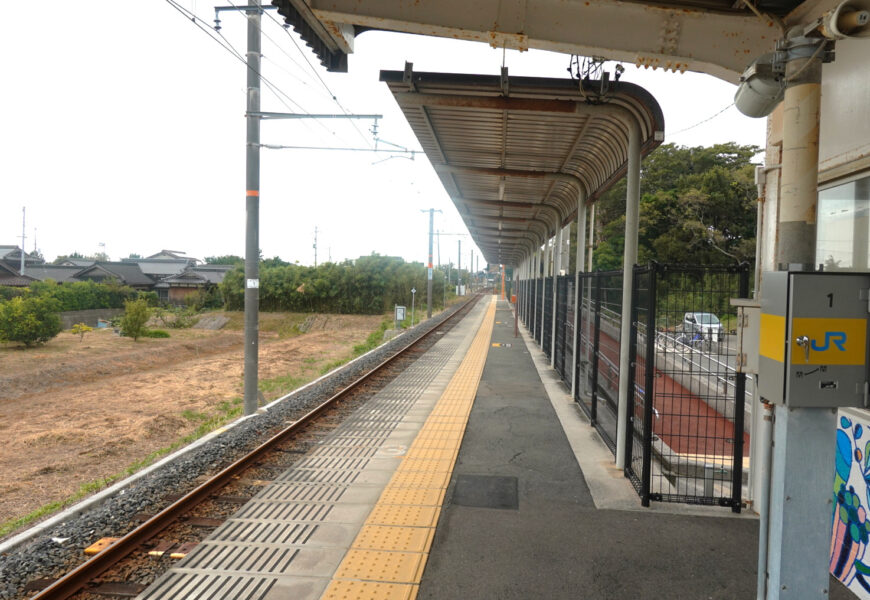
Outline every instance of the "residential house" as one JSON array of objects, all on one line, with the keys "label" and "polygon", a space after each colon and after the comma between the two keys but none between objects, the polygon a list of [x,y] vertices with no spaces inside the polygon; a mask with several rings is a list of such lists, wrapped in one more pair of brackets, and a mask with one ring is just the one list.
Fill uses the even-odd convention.
[{"label": "residential house", "polygon": [[56,264],[59,266],[74,266],[80,269],[91,266],[96,262],[94,259],[80,258],[66,258]]},{"label": "residential house", "polygon": [[163,249],[159,253],[146,257],[146,260],[186,260],[192,267],[202,262],[198,259],[186,256],[184,252],[172,250]]},{"label": "residential house", "polygon": [[[0,262],[2,262],[8,267],[13,268],[17,274],[20,270],[22,251],[18,246],[6,245],[0,245]],[[34,265],[44,264],[44,260],[36,254],[31,254],[24,252],[25,274],[28,267]]]},{"label": "residential house", "polygon": [[97,261],[92,266],[84,268],[74,277],[79,280],[88,280],[100,283],[104,283],[113,279],[120,283],[141,291],[150,291],[154,286],[155,280],[142,272],[138,264],[126,262]]},{"label": "residential house", "polygon": [[226,273],[234,268],[232,265],[206,265],[191,267],[180,273],[165,277],[156,283],[154,288],[161,300],[173,304],[182,304],[187,296],[215,286],[221,283]]},{"label": "residential house", "polygon": [[71,266],[55,265],[47,263],[27,266],[25,272],[31,278],[41,281],[52,280],[58,283],[71,283],[76,281],[80,281],[76,276],[82,270],[82,266]]},{"label": "residential house", "polygon": [[29,286],[35,279],[26,275],[20,275],[17,269],[8,266],[4,261],[0,260],[0,286],[25,287]]},{"label": "residential house", "polygon": [[141,291],[156,291],[160,300],[174,304],[183,304],[186,296],[218,285],[234,266],[200,264],[201,260],[190,257],[179,251],[165,250],[143,259],[126,258],[120,261],[95,261],[91,259],[67,258],[58,265],[46,264],[40,257],[25,253],[25,276],[19,274],[21,251],[17,246],[0,246],[0,285],[27,287],[33,281],[53,280],[59,283],[65,283],[88,280],[100,283],[113,280]]}]

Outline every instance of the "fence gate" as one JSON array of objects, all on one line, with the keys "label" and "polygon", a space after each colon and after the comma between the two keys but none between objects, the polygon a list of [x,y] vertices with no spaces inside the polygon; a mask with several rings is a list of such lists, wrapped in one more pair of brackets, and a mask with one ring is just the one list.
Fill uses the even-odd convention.
[{"label": "fence gate", "polygon": [[734,371],[736,356],[736,309],[730,306],[729,299],[748,296],[749,265],[729,267],[653,265],[634,268],[629,356],[633,367],[629,374],[630,403],[627,413],[626,472],[647,507],[651,500],[725,506],[738,513],[741,507],[745,457],[749,456],[749,436],[744,432],[746,375]]}]

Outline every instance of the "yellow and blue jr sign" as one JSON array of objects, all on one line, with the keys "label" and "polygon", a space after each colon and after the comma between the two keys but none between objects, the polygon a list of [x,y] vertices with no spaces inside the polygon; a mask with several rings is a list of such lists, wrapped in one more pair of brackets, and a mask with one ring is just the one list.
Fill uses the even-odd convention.
[{"label": "yellow and blue jr sign", "polygon": [[[864,365],[866,357],[866,335],[867,321],[863,319],[801,318],[793,318],[791,330],[791,364],[844,365]],[[797,345],[797,339],[805,335],[809,340],[809,353]]]}]

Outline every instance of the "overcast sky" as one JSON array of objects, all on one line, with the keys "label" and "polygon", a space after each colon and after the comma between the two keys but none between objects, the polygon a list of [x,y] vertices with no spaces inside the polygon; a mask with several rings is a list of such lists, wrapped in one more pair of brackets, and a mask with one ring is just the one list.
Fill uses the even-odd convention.
[{"label": "overcast sky", "polygon": [[[0,244],[20,244],[22,207],[27,206],[27,251],[36,244],[48,260],[75,251],[89,255],[104,249],[115,261],[134,252],[145,256],[167,248],[198,257],[244,253],[245,185],[245,66],[166,2],[74,2],[47,0],[37,6],[16,2],[6,6],[0,28],[3,90],[0,114]],[[439,208],[435,227],[446,233],[468,233],[424,155],[413,160],[354,151],[261,150],[261,247],[265,256],[313,264],[314,228],[318,228],[318,261],[352,258],[373,252],[426,262],[428,218],[420,209]],[[370,31],[357,38],[348,74],[327,74],[304,44],[277,23],[277,12],[263,18],[263,74],[279,92],[263,88],[262,111],[340,113],[326,86],[350,113],[381,113],[380,139],[409,148],[420,147],[379,75],[380,69],[401,70],[407,59],[417,71],[498,74],[504,54],[484,44]],[[651,72],[628,65],[622,79],[647,87],[664,109],[667,142],[693,147],[729,141],[764,146],[765,121],[742,117],[733,106],[698,126],[733,102],[734,86],[706,75]],[[260,139],[270,144],[362,148],[371,144],[370,121],[342,122],[263,122]],[[568,56],[554,53],[508,51],[504,59],[512,75],[567,77]],[[239,14],[222,13],[222,35],[243,56],[246,42],[245,19]],[[468,258],[468,237],[442,237],[442,261],[455,260],[458,239],[463,239],[463,265]],[[211,25],[214,4],[197,0],[178,0]]]}]

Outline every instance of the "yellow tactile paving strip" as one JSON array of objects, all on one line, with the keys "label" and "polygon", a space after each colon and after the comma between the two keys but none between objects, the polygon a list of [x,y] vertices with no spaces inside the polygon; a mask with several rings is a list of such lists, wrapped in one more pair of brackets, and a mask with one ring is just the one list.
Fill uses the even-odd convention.
[{"label": "yellow tactile paving strip", "polygon": [[466,355],[401,462],[321,598],[328,600],[413,600],[416,596],[446,491],[480,380],[490,345],[497,299],[493,296],[482,323]]}]

